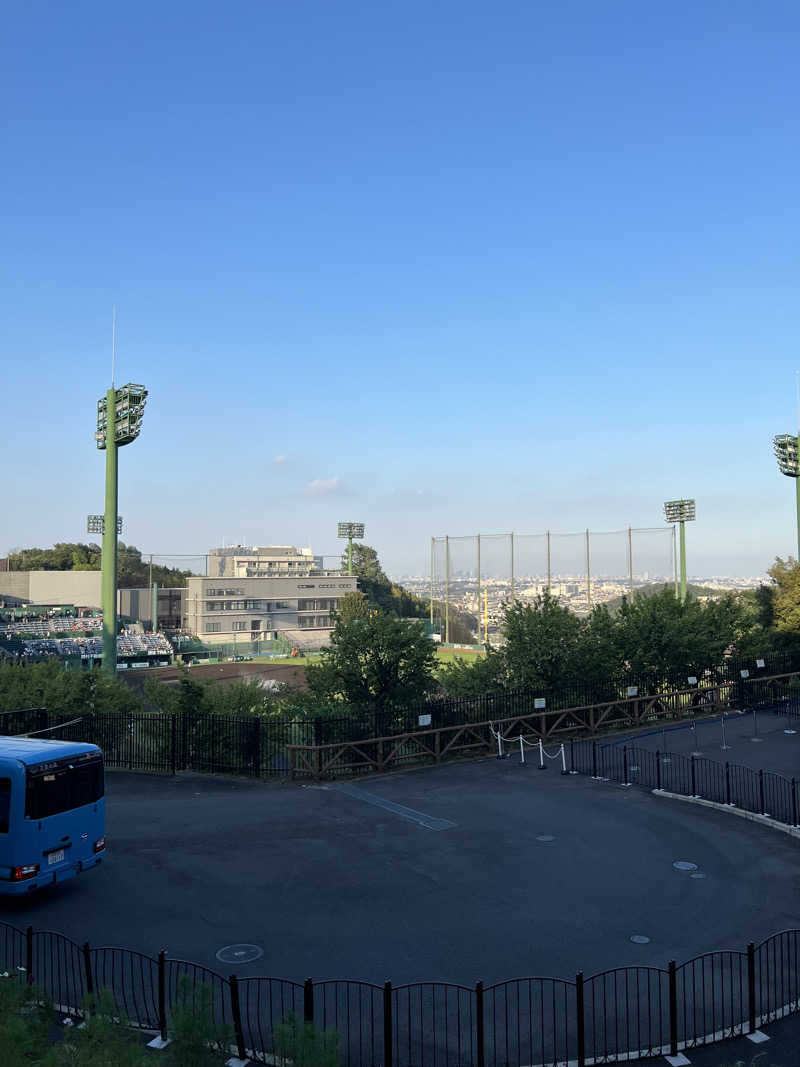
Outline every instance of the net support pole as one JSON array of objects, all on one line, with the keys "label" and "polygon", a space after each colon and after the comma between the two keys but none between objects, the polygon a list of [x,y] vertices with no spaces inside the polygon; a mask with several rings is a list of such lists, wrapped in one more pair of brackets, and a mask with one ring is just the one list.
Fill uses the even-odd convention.
[{"label": "net support pole", "polygon": [[674,586],[676,599],[679,599],[678,564],[676,531],[675,524],[672,528],[673,552],[674,576]]},{"label": "net support pole", "polygon": [[432,630],[434,623],[434,577],[435,555],[435,538],[431,536],[430,563],[430,622]]},{"label": "net support pole", "polygon": [[546,553],[547,575],[547,590],[549,594],[551,590],[551,554],[550,531],[549,528],[546,532]]},{"label": "net support pole", "polygon": [[153,635],[158,632],[158,582],[153,582],[151,588],[151,594],[152,598],[151,607],[151,619],[152,625],[151,627]]},{"label": "net support pole", "polygon": [[445,536],[445,548],[446,546],[445,559],[445,643],[450,643],[450,626],[449,603],[450,579],[450,562],[449,535]]},{"label": "net support pole", "polygon": [[514,547],[514,535],[513,531],[510,535],[510,559],[511,581],[511,601],[512,607],[515,599],[515,570]]},{"label": "net support pole", "polygon": [[477,620],[478,640],[480,640],[480,620],[481,598],[481,536],[479,532],[477,535],[477,595],[476,604],[477,608],[476,612]]},{"label": "net support pole", "polygon": [[591,611],[592,602],[591,599],[591,584],[590,561],[590,533],[588,527],[586,530],[586,571],[587,593],[587,608]]},{"label": "net support pole", "polygon": [[629,588],[631,600],[633,596],[634,581],[633,576],[633,566],[632,543],[632,529],[629,524],[628,531],[628,552],[629,574]]}]

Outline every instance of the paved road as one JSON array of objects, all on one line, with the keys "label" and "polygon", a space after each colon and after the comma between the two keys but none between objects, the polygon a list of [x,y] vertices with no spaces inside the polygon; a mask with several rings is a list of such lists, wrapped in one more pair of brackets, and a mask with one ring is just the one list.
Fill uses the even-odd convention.
[{"label": "paved road", "polygon": [[[264,958],[237,971],[293,978],[355,977],[378,982],[440,979],[468,983],[527,975],[573,976],[627,963],[662,965],[713,949],[738,947],[784,928],[800,926],[800,858],[795,840],[748,822],[608,783],[538,771],[532,764],[487,760],[375,779],[344,790],[182,776],[174,779],[111,772],[108,783],[108,861],[101,869],[35,897],[0,903],[0,914],[7,922],[57,930],[94,944],[122,945],[152,954],[164,946],[171,955],[229,971],[214,958],[218,948],[234,943],[252,943],[264,949]],[[358,795],[359,791],[452,825],[438,830]],[[696,862],[705,878],[696,880],[672,867],[677,859]],[[647,945],[632,944],[632,934],[651,938]]]},{"label": "paved road", "polygon": [[688,754],[699,752],[706,758],[780,773],[789,777],[800,776],[800,720],[770,711],[741,714],[736,712],[708,719],[698,719],[693,729],[691,723],[666,724],[657,729],[651,727],[618,735],[598,737],[598,744],[605,746],[635,745],[664,752]]}]

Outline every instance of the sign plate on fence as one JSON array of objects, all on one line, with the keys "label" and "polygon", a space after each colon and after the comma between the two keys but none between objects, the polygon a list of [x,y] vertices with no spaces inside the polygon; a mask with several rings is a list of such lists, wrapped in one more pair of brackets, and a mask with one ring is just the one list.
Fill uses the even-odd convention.
[{"label": "sign plate on fence", "polygon": [[630,699],[630,697],[636,697],[638,694],[638,686],[627,686],[627,695]]},{"label": "sign plate on fence", "polygon": [[418,716],[418,726],[430,726],[432,721],[431,714],[424,714]]},{"label": "sign plate on fence", "polygon": [[534,708],[538,710],[546,708],[546,698],[534,698]]}]

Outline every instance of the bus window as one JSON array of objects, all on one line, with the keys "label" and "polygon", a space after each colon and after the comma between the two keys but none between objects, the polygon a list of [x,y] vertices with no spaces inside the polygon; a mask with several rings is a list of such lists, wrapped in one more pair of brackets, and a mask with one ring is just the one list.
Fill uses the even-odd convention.
[{"label": "bus window", "polygon": [[9,823],[10,801],[11,782],[10,778],[4,778],[0,777],[0,833],[7,834],[9,830]]},{"label": "bus window", "polygon": [[28,771],[26,794],[26,818],[41,819],[92,803],[100,799],[104,795],[102,759],[96,757],[90,760],[59,764],[42,771],[32,768]]}]

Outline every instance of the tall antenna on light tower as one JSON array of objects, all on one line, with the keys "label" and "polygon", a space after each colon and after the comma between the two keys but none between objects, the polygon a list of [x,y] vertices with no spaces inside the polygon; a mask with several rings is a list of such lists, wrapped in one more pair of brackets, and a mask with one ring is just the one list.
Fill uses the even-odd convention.
[{"label": "tall antenna on light tower", "polygon": [[112,354],[111,377],[111,388],[114,389],[115,377],[115,366],[116,344],[116,330],[117,308],[116,304],[113,305],[112,330]]}]

